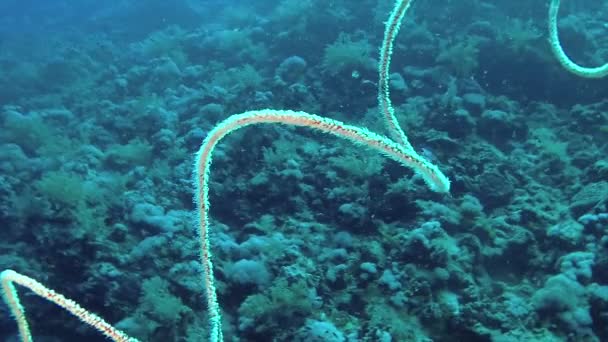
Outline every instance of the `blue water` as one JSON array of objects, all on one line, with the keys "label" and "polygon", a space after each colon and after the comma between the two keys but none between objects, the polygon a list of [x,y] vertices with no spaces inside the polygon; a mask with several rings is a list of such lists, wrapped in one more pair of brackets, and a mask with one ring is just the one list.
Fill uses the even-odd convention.
[{"label": "blue water", "polygon": [[[397,120],[415,150],[450,178],[450,194],[433,192],[415,172],[365,147],[319,132],[320,123],[311,128],[261,124],[231,133],[216,146],[209,177],[210,241],[225,341],[608,341],[608,78],[585,79],[565,70],[549,47],[548,1],[439,1],[413,0],[395,42],[390,71],[390,95]],[[195,155],[204,139],[233,114],[269,108],[304,111],[389,135],[378,104],[378,59],[387,20],[395,2],[387,0],[333,1],[309,0],[225,1],[19,1],[0,2],[0,270],[12,269],[46,284],[140,341],[206,341],[209,335],[196,206]],[[562,1],[558,16],[559,38],[566,54],[581,66],[596,67],[608,62],[608,3],[588,0]],[[35,341],[101,341],[107,339],[62,310],[16,286]],[[18,341],[17,327],[6,304],[0,305],[0,341]]]}]

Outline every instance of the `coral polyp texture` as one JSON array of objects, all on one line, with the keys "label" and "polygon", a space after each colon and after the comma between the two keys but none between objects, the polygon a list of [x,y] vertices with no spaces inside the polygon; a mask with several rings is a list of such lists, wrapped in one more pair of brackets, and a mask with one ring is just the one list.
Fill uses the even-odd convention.
[{"label": "coral polyp texture", "polygon": [[605,97],[608,51],[604,32],[608,3],[586,0],[575,5],[546,0],[549,12],[538,3],[479,0],[463,3],[401,0],[319,1],[150,1],[49,3],[7,2],[0,5],[0,214],[0,288],[5,305],[0,305],[0,340],[99,341],[599,341],[608,340],[608,181],[608,108]]},{"label": "coral polyp texture", "polygon": [[549,12],[549,28],[550,44],[554,54],[562,66],[567,70],[581,77],[590,78],[601,78],[608,75],[608,62],[598,67],[587,67],[581,66],[571,60],[562,48],[559,38],[557,19],[561,0],[551,0]]}]

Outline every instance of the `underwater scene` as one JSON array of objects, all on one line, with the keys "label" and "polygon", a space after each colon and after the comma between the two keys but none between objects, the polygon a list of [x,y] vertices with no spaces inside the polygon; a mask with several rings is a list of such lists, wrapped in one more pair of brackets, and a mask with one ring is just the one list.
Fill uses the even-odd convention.
[{"label": "underwater scene", "polygon": [[118,1],[4,0],[0,6],[0,342],[94,342],[285,341],[304,342],[427,342],[608,341],[608,1],[586,0],[263,0],[124,0]]}]

